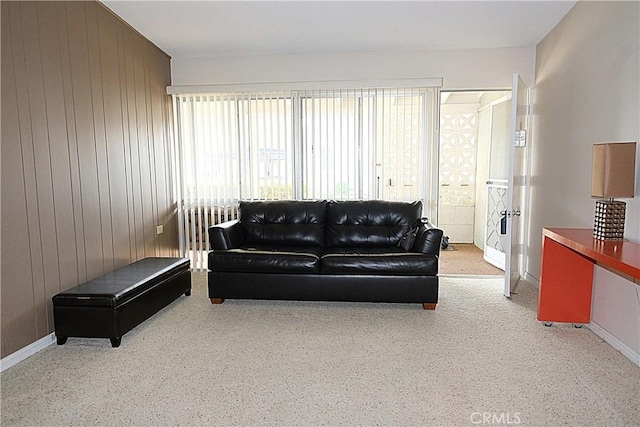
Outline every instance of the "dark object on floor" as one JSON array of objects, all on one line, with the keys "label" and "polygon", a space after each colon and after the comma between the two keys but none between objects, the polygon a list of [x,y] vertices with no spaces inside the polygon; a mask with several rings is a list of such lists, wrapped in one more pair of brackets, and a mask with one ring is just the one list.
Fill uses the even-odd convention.
[{"label": "dark object on floor", "polygon": [[[208,255],[209,281],[209,297],[215,305],[227,299],[254,299],[421,303],[425,309],[434,309],[438,298],[438,258],[442,236],[442,230],[426,227],[420,220],[423,205],[418,201],[410,203],[374,200],[342,201],[286,201],[240,202],[239,219],[211,227],[209,231],[212,250]],[[404,235],[411,234],[412,227],[418,227],[413,245],[406,250],[398,246]]]},{"label": "dark object on floor", "polygon": [[58,345],[64,345],[69,337],[110,338],[113,347],[119,347],[123,335],[173,301],[183,294],[187,296],[191,295],[191,285],[190,260],[182,258],[146,258],[55,295],[53,299],[55,332]]},{"label": "dark object on floor", "polygon": [[446,250],[448,248],[449,244],[449,237],[447,236],[443,236],[442,240],[441,247],[442,250]]}]

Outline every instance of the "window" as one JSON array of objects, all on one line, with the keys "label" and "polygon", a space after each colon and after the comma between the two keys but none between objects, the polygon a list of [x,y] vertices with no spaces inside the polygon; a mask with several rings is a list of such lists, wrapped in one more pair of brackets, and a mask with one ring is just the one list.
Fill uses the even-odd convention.
[{"label": "window", "polygon": [[206,250],[208,243],[205,229],[213,223],[236,217],[238,199],[353,199],[426,200],[430,183],[429,159],[434,151],[432,118],[436,113],[434,103],[437,94],[434,89],[424,88],[388,89],[326,90],[174,95],[175,114],[177,167],[180,180],[177,187],[182,217],[180,228],[185,251],[196,242],[201,246],[195,250]]}]

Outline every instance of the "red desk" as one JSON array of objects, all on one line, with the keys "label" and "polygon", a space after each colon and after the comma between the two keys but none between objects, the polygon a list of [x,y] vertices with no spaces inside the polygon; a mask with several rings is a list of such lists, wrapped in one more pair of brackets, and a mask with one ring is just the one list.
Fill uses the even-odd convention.
[{"label": "red desk", "polygon": [[590,323],[594,264],[597,264],[640,285],[640,245],[629,241],[605,241],[593,239],[593,229],[561,228],[543,228],[543,234],[541,271],[537,320],[549,322]]}]

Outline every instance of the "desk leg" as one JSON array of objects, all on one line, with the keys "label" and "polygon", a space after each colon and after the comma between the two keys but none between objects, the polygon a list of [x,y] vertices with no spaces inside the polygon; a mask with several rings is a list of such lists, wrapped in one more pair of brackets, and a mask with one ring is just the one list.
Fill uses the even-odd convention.
[{"label": "desk leg", "polygon": [[543,244],[540,286],[539,291],[538,320],[546,322],[590,323],[591,304],[593,280],[593,261],[581,255],[567,247],[551,239],[543,237]]}]

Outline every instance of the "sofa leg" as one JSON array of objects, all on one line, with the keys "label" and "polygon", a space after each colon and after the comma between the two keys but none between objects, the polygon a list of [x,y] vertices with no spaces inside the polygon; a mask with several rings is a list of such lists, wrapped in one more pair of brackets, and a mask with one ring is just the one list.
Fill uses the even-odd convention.
[{"label": "sofa leg", "polygon": [[428,310],[435,310],[436,306],[436,303],[423,303],[423,309]]},{"label": "sofa leg", "polygon": [[224,298],[210,298],[212,304],[222,304],[224,302]]}]

